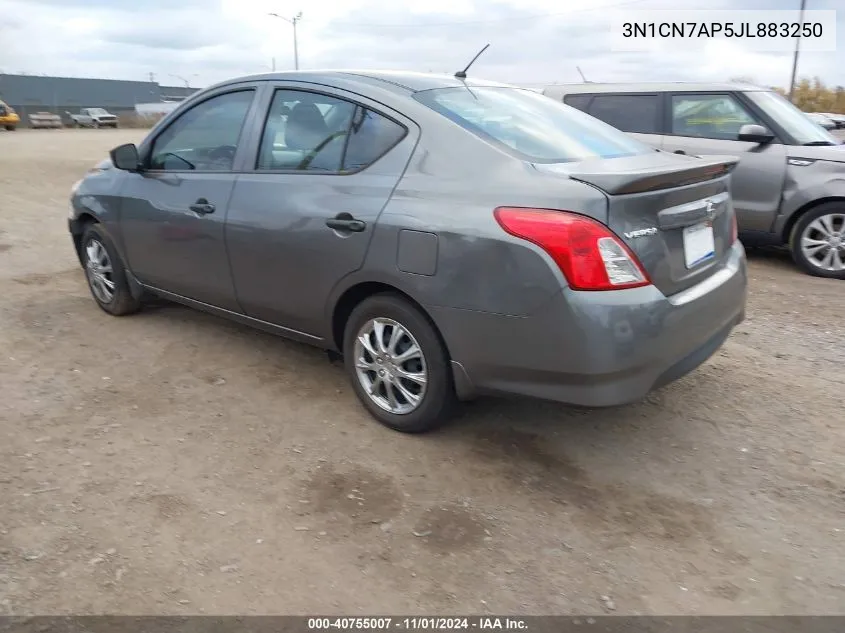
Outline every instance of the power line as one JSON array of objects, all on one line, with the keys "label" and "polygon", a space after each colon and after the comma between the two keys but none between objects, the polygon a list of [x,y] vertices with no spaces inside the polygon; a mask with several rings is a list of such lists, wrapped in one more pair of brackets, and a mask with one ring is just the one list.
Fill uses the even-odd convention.
[{"label": "power line", "polygon": [[398,24],[329,21],[330,25],[387,28],[405,28],[436,27],[492,23],[526,21],[565,16],[592,11],[612,9],[642,3],[650,0],[628,0],[628,1],[615,4],[592,7],[570,11],[544,14],[536,14],[528,16],[521,16],[480,20],[458,21],[431,23],[422,22]]}]

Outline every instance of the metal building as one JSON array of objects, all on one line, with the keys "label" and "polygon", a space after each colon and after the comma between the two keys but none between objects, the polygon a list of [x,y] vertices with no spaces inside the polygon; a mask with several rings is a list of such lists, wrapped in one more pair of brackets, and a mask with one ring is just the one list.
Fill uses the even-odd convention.
[{"label": "metal building", "polygon": [[193,88],[161,85],[155,82],[112,80],[85,78],[50,77],[31,75],[0,74],[0,98],[19,113],[22,125],[28,125],[28,114],[36,112],[49,112],[57,114],[67,121],[66,111],[75,112],[84,107],[102,107],[118,115],[134,112],[136,104],[183,99],[199,89]]}]

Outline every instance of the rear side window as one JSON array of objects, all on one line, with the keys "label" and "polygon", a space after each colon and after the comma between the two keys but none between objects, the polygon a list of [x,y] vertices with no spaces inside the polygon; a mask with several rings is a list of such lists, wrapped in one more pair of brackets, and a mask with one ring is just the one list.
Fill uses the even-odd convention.
[{"label": "rear side window", "polygon": [[560,102],[530,90],[494,87],[460,87],[427,90],[415,93],[414,98],[467,130],[524,160],[543,163],[556,163],[577,161],[595,158],[611,158],[652,153],[653,149],[598,120]]},{"label": "rear side window", "polygon": [[589,108],[589,114],[625,132],[636,133],[655,134],[659,133],[659,95],[598,95],[593,98]]},{"label": "rear side window", "polygon": [[373,163],[395,146],[405,135],[406,129],[397,123],[371,110],[359,106],[352,123],[343,162],[343,171],[354,171],[368,166]]},{"label": "rear side window", "polygon": [[566,95],[564,98],[564,103],[570,106],[586,112],[593,95],[575,94],[576,95]]}]

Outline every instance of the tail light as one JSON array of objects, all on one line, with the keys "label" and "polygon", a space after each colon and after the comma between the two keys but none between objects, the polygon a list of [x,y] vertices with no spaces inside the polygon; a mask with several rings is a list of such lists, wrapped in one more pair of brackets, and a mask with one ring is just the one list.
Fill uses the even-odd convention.
[{"label": "tail light", "polygon": [[736,214],[733,210],[731,213],[731,233],[730,244],[733,245],[738,239],[738,226]]},{"label": "tail light", "polygon": [[572,289],[590,291],[609,290],[647,286],[651,282],[634,254],[605,225],[584,216],[568,212],[543,209],[500,207],[494,211],[495,218],[505,231],[514,236],[532,242],[547,252],[561,269]]}]

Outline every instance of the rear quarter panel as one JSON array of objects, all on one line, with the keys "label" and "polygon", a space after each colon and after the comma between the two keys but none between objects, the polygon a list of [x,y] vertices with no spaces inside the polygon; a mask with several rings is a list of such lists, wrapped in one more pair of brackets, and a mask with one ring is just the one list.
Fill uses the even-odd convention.
[{"label": "rear quarter panel", "polygon": [[[573,210],[604,221],[608,212],[605,195],[582,183],[543,176],[529,165],[507,155],[445,119],[431,125],[421,124],[421,138],[404,176],[378,220],[365,264],[361,270],[346,279],[335,295],[359,281],[380,281],[397,287],[425,306],[438,306],[518,316],[530,314],[564,287],[567,283],[551,258],[537,246],[508,235],[495,220],[494,210],[501,205]],[[404,229],[428,233],[431,237],[424,241],[436,248],[435,263],[432,274],[400,271],[399,233]]]}]

